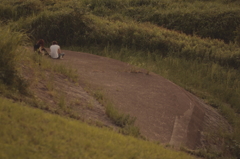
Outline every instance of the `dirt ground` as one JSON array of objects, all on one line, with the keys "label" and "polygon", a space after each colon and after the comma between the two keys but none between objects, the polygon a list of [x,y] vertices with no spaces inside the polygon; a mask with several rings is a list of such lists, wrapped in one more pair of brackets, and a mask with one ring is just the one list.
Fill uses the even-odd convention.
[{"label": "dirt ground", "polygon": [[[63,60],[53,60],[53,62],[64,63],[76,69],[79,75],[79,83],[77,84],[67,81],[65,76],[53,75],[54,88],[65,93],[66,98],[69,107],[84,119],[98,121],[110,127],[114,127],[112,121],[106,116],[104,107],[93,98],[85,89],[87,84],[96,89],[101,89],[118,110],[131,116],[136,118],[135,125],[139,127],[141,134],[151,141],[156,141],[161,143],[173,145],[179,147],[183,145],[189,148],[194,149],[204,146],[206,141],[206,137],[208,133],[218,131],[220,127],[230,128],[225,120],[218,112],[198,98],[172,82],[158,75],[143,69],[137,68],[123,62],[108,58],[94,55],[86,53],[63,50],[66,54]],[[51,98],[54,96],[49,90],[46,83],[40,82],[37,87],[37,96],[44,101],[53,105],[57,105],[57,101]]]}]

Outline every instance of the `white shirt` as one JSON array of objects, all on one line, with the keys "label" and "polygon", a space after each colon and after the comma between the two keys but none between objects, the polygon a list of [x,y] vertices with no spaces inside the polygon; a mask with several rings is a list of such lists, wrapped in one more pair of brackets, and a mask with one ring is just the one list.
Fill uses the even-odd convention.
[{"label": "white shirt", "polygon": [[58,58],[59,56],[58,51],[60,48],[60,46],[56,44],[55,45],[51,45],[50,48],[50,56],[53,58]]}]

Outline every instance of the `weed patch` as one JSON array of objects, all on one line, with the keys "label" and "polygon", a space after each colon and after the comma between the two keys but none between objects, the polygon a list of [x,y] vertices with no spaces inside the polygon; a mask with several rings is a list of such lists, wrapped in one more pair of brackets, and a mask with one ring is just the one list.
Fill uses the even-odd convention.
[{"label": "weed patch", "polygon": [[106,115],[118,126],[122,128],[119,131],[119,132],[124,134],[142,138],[144,138],[145,137],[141,136],[139,128],[137,128],[134,124],[136,119],[128,114],[121,113],[120,111],[115,108],[111,101],[107,98],[105,93],[101,90],[92,90],[92,89],[89,84],[88,86],[84,88],[91,94],[92,94],[94,98],[100,102],[105,108]]},{"label": "weed patch", "polygon": [[22,33],[12,31],[10,28],[6,27],[0,27],[0,36],[2,39],[0,42],[0,57],[1,55],[0,62],[0,81],[7,85],[11,89],[15,91],[17,91],[23,94],[27,94],[27,89],[28,85],[27,81],[25,81],[24,77],[23,79],[19,73],[18,69],[21,57],[24,53],[25,49],[20,45],[24,45],[26,41],[26,36]]}]

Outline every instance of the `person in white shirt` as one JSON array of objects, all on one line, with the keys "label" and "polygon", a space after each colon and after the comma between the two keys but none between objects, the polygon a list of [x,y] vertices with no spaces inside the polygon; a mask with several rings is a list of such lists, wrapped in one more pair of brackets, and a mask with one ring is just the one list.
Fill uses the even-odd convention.
[{"label": "person in white shirt", "polygon": [[57,41],[53,41],[51,46],[50,47],[50,56],[53,58],[58,59],[62,59],[65,54],[61,52],[60,46],[58,45]]}]

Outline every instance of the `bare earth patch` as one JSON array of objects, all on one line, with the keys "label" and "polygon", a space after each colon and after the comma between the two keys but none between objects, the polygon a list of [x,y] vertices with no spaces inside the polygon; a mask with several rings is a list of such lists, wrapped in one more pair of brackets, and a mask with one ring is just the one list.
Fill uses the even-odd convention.
[{"label": "bare earth patch", "polygon": [[[151,141],[157,141],[161,143],[170,144],[179,147],[183,145],[189,148],[194,149],[204,146],[206,143],[206,137],[209,132],[215,132],[222,128],[229,130],[230,127],[223,117],[218,112],[195,96],[172,82],[158,75],[140,68],[136,68],[128,64],[116,60],[90,54],[64,50],[66,56],[61,60],[51,60],[54,62],[63,63],[77,69],[80,79],[78,84],[68,81],[64,76],[55,74],[52,78],[52,85],[54,89],[51,92],[51,85],[45,80],[31,86],[35,91],[38,98],[44,101],[52,107],[58,109],[61,104],[61,98],[65,98],[66,107],[70,109],[86,120],[91,120],[98,121],[110,127],[115,127],[111,120],[106,116],[104,107],[100,104],[84,89],[87,82],[92,88],[101,89],[118,110],[131,116],[136,117],[135,125],[139,127],[141,134]],[[51,75],[45,75],[49,77]]]}]

